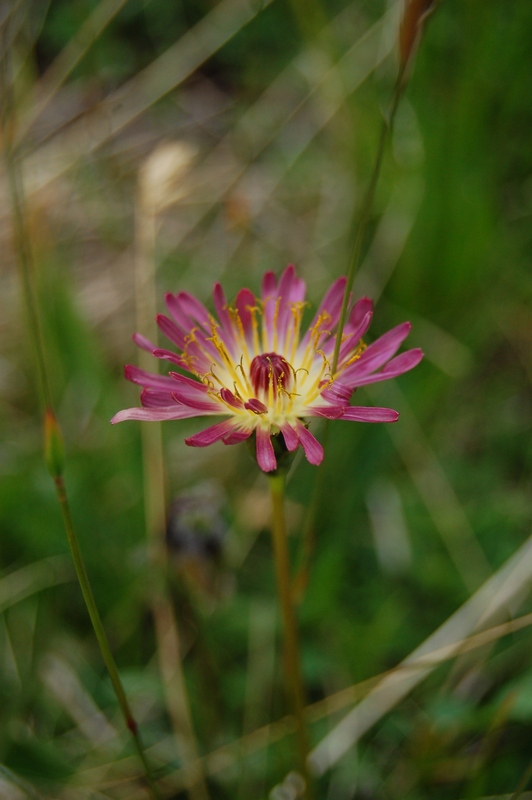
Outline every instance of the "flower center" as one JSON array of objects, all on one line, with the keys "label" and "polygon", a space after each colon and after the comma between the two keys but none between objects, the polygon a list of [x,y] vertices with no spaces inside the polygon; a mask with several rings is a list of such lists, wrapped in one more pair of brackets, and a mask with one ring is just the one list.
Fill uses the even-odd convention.
[{"label": "flower center", "polygon": [[292,382],[292,371],[288,362],[281,356],[273,352],[258,355],[253,358],[250,367],[250,376],[254,391],[258,394],[263,393],[267,394],[271,386],[274,397],[276,397],[279,390],[284,389],[289,389]]}]

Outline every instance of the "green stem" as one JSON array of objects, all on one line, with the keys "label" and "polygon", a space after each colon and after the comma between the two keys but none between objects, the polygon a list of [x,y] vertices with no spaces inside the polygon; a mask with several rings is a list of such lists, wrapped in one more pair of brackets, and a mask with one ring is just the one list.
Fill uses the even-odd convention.
[{"label": "green stem", "polygon": [[55,483],[58,501],[61,509],[67,538],[82,592],[102,655],[127,726],[133,736],[134,744],[142,763],[153,800],[160,800],[161,796],[153,780],[141,742],[137,726],[130,709],[94,598],[74,527],[62,474],[63,470],[62,437],[52,406],[44,346],[40,324],[37,301],[33,284],[33,262],[25,206],[24,188],[18,155],[13,147],[15,118],[12,78],[10,72],[10,50],[7,44],[7,24],[4,28],[4,50],[1,61],[1,86],[4,100],[2,117],[4,138],[4,155],[13,214],[15,247],[18,259],[31,341],[37,367],[40,400],[44,411],[45,446],[47,466]]},{"label": "green stem", "polygon": [[19,262],[24,299],[31,340],[33,345],[38,381],[38,389],[42,407],[51,408],[51,396],[45,363],[44,351],[36,299],[32,287],[32,257],[24,210],[24,191],[18,153],[13,144],[14,138],[15,116],[12,80],[10,73],[10,50],[8,42],[7,24],[4,25],[3,48],[4,52],[1,59],[1,84],[3,92],[2,127],[4,138],[4,157],[14,223],[14,243]]},{"label": "green stem", "polygon": [[309,749],[303,714],[305,703],[305,696],[301,675],[299,642],[292,594],[287,536],[284,508],[285,482],[284,474],[269,476],[269,480],[272,504],[272,538],[278,594],[282,614],[284,633],[285,678],[286,686],[295,718],[300,768],[307,785],[307,797],[311,797],[312,789],[307,760]]},{"label": "green stem", "polygon": [[153,780],[140,738],[137,724],[134,718],[126,695],[123,686],[94,597],[75,531],[64,483],[62,476],[56,476],[54,480],[58,500],[61,510],[68,542],[80,586],[91,621],[98,643],[126,724],[132,735],[136,749],[145,769],[146,776],[153,797],[159,800],[161,796]]},{"label": "green stem", "polygon": [[[362,202],[359,222],[348,265],[346,283],[336,337],[331,369],[331,375],[336,375],[343,332],[347,319],[352,288],[359,264],[367,226],[372,208],[377,184],[380,174],[386,144],[392,129],[398,106],[406,84],[405,77],[405,67],[403,64],[399,70],[394,88],[389,116],[383,117],[378,144],[370,180]],[[314,547],[314,524],[323,486],[323,465],[318,473],[310,506],[307,513],[304,527],[302,552],[296,582],[298,591],[307,580],[310,560]],[[329,421],[325,420],[323,439],[328,437]]]},{"label": "green stem", "polygon": [[518,800],[521,796],[525,790],[527,785],[532,777],[532,760],[528,765],[523,774],[514,793],[511,795],[510,800]]},{"label": "green stem", "polygon": [[386,142],[391,132],[399,103],[405,84],[403,79],[404,75],[404,68],[401,68],[398,74],[394,89],[389,117],[383,116],[380,134],[374,163],[369,183],[363,198],[358,226],[348,266],[347,277],[341,312],[336,335],[336,339],[331,371],[334,377],[337,369],[343,331],[346,323],[351,291],[359,264],[367,226],[373,204],[376,187],[381,169]]}]

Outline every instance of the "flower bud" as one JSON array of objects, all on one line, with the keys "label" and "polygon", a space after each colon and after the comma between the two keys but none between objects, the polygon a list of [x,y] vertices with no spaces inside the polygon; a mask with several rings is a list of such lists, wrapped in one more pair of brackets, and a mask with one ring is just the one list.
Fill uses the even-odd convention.
[{"label": "flower bud", "polygon": [[404,0],[404,9],[399,32],[399,52],[400,68],[403,72],[416,51],[424,24],[426,19],[436,6],[437,0]]}]

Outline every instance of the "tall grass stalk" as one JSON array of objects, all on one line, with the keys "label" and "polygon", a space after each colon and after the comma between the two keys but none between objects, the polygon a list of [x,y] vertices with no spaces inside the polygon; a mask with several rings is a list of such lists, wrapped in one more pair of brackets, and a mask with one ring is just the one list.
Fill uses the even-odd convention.
[{"label": "tall grass stalk", "polygon": [[278,594],[283,623],[286,689],[292,706],[292,710],[295,718],[299,760],[299,765],[307,787],[307,797],[311,798],[313,794],[310,774],[307,761],[309,750],[304,718],[305,696],[301,673],[299,640],[295,615],[291,582],[286,523],[284,506],[285,490],[285,478],[283,473],[269,476],[269,481],[272,505],[272,538]]},{"label": "tall grass stalk", "polygon": [[[154,620],[158,656],[168,712],[177,745],[187,776],[187,789],[192,800],[208,800],[209,795],[197,744],[183,669],[178,626],[168,593],[167,578],[167,559],[165,543],[166,518],[165,477],[161,423],[154,422],[150,425],[141,426],[145,514],[145,525],[152,571],[154,575],[150,600]],[[187,170],[192,154],[176,145],[162,145],[146,161],[139,177],[139,187],[136,208],[136,256],[135,279],[136,314],[138,328],[154,342],[157,338],[156,314],[155,255],[157,224],[157,215],[169,198],[164,188],[170,189],[168,175],[179,181]],[[153,369],[153,357],[141,348],[139,352],[139,367],[149,370]],[[165,181],[161,181],[161,167],[164,168]]]},{"label": "tall grass stalk", "polygon": [[[352,288],[360,260],[367,227],[373,205],[375,192],[380,174],[386,144],[391,133],[394,120],[405,85],[404,78],[404,68],[400,67],[394,89],[389,116],[383,116],[375,158],[369,182],[361,204],[359,220],[354,241],[348,262],[347,279],[342,304],[331,368],[332,376],[336,372],[344,327],[346,323]],[[311,501],[304,521],[300,562],[294,583],[296,594],[300,596],[306,587],[310,565],[315,547],[315,521],[324,486],[324,464],[317,471]],[[322,443],[326,452],[329,433],[329,422],[325,421],[323,428]]]},{"label": "tall grass stalk", "polygon": [[[74,526],[63,475],[65,461],[61,431],[54,413],[46,363],[45,348],[40,325],[37,298],[33,281],[34,267],[25,204],[25,198],[19,154],[13,144],[16,122],[13,81],[12,81],[9,46],[4,46],[1,62],[1,86],[4,100],[2,118],[4,138],[4,159],[13,216],[15,247],[20,273],[31,343],[37,370],[40,399],[44,414],[45,455],[48,469],[53,479],[69,546],[80,586],[100,649],[127,727],[131,732],[136,750],[142,763],[151,795],[156,800],[161,797],[155,784],[143,749],[137,724],[133,716],[96,604]],[[7,23],[3,29],[3,43],[7,45]]]}]

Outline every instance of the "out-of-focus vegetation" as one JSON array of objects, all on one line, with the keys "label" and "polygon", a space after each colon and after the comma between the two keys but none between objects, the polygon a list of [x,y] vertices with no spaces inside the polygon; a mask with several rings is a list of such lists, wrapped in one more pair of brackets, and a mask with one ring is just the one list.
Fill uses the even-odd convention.
[{"label": "out-of-focus vegetation", "polygon": [[[15,81],[19,152],[23,163],[35,273],[54,400],[67,444],[66,480],[74,518],[102,617],[165,798],[185,796],[182,753],[159,664],[172,661],[154,625],[154,567],[145,533],[140,425],[108,425],[116,410],[137,404],[137,391],[122,378],[122,364],[135,360],[135,263],[153,256],[160,309],[164,292],[185,289],[209,304],[212,283],[220,279],[231,298],[242,284],[257,290],[263,271],[295,262],[315,304],[333,279],[345,272],[362,194],[371,170],[381,121],[393,88],[398,4],[339,0],[281,3],[210,2],[22,0],[2,8]],[[299,610],[304,670],[311,704],[394,667],[457,611],[531,536],[532,216],[532,5],[526,0],[513,2],[445,0],[429,20],[385,158],[355,292],[377,299],[372,337],[407,318],[414,324],[408,345],[423,347],[427,357],[415,371],[360,395],[360,403],[392,406],[402,413],[395,425],[331,424],[310,574]],[[147,794],[74,577],[53,485],[43,463],[35,372],[16,269],[7,187],[2,176],[0,499],[0,796],[7,798],[142,798]],[[197,740],[212,798],[266,798],[293,766],[289,735],[281,725],[253,736],[255,731],[284,717],[267,487],[244,446],[190,449],[182,442],[202,421],[163,424],[168,506],[174,520],[168,546],[171,597]],[[341,734],[348,749],[318,779],[318,798],[438,799],[512,795],[529,765],[532,730],[532,637],[527,627],[443,662],[375,718],[362,737]],[[531,555],[524,549],[505,595],[494,588],[480,598],[487,616],[458,621],[447,643],[530,611]],[[288,487],[294,561],[299,551],[306,507],[314,493],[316,470],[298,459]],[[312,707],[311,742],[316,746],[354,706],[352,697]]]}]

